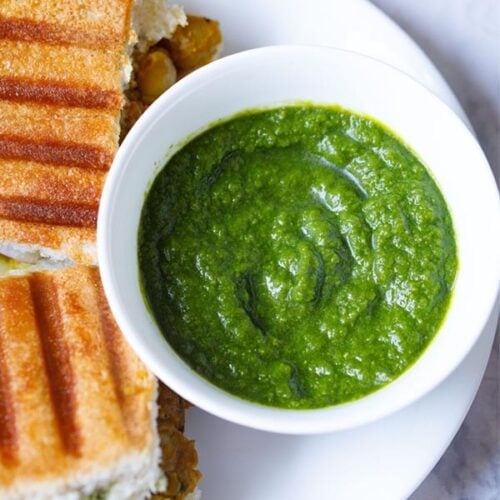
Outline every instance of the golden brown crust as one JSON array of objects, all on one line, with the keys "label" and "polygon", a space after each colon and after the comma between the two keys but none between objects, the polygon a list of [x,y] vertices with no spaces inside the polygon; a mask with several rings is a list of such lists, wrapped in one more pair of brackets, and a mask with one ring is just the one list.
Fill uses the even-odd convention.
[{"label": "golden brown crust", "polygon": [[128,344],[124,341],[122,333],[118,329],[113,317],[102,288],[98,271],[94,268],[89,275],[96,292],[97,303],[99,308],[99,319],[107,352],[109,364],[113,378],[114,391],[123,414],[125,416],[124,421],[128,436],[131,442],[139,446],[147,440],[149,435],[148,426],[143,424],[150,418],[150,408],[143,396],[144,387],[149,387],[151,376],[142,363],[132,352]]},{"label": "golden brown crust", "polygon": [[[0,3],[0,175],[0,189],[0,244],[22,251],[46,249],[45,254],[57,253],[81,264],[96,264],[95,231],[98,205],[105,173],[110,167],[118,146],[120,109],[123,103],[122,86],[122,68],[125,61],[124,50],[129,37],[132,0],[87,0],[83,2],[62,2],[58,0],[38,0],[35,6],[31,0],[5,0]],[[95,171],[95,175],[87,174],[84,170]],[[81,173],[81,179],[75,173],[75,169]]]},{"label": "golden brown crust", "polygon": [[3,339],[1,338],[5,335],[2,331],[0,335],[0,457],[7,467],[13,466],[17,461],[16,444],[17,446],[17,429],[15,423],[15,412],[14,401],[10,390],[11,382],[9,373],[7,369],[8,357],[5,351]]},{"label": "golden brown crust", "polygon": [[123,60],[123,47],[119,51],[95,50],[80,47],[54,46],[36,43],[7,40],[0,38],[0,76],[11,78],[25,78],[34,81],[42,81],[49,78],[53,81],[86,87],[96,87],[108,90],[121,90],[121,84],[122,78],[121,67]]},{"label": "golden brown crust", "polygon": [[30,41],[41,41],[46,43],[71,44],[96,48],[103,48],[120,49],[127,34],[131,5],[130,0],[88,0],[79,3],[57,0],[38,0],[34,8],[32,0],[1,0],[0,5],[0,37]]},{"label": "golden brown crust", "polygon": [[84,203],[89,206],[98,206],[100,196],[105,180],[105,172],[96,170],[71,167],[59,168],[53,168],[52,166],[30,161],[0,159],[0,191],[6,198],[24,198],[45,201],[51,201],[55,203]]},{"label": "golden brown crust", "polygon": [[90,48],[108,48],[111,46],[120,45],[121,37],[119,33],[111,33],[105,34],[97,32],[88,33],[51,23],[53,22],[35,21],[28,18],[8,19],[0,16],[0,38],[8,40],[30,42],[39,42],[47,44],[66,45],[68,46],[73,45]]},{"label": "golden brown crust", "polygon": [[[4,441],[3,456],[8,453],[11,457],[15,457],[15,463],[0,462],[0,487],[4,488],[15,481],[19,468],[28,464],[31,468],[31,475],[38,476],[44,472],[44,462],[40,458],[44,450],[48,451],[45,461],[47,465],[63,460],[60,437],[58,433],[55,416],[51,402],[49,385],[47,380],[41,345],[37,330],[29,282],[23,278],[13,278],[6,280],[0,280],[0,327],[3,356],[3,374],[7,375],[8,384],[4,387],[14,410],[10,416],[11,425],[15,430],[14,437],[7,446]],[[45,429],[38,434],[37,429]]]},{"label": "golden brown crust", "polygon": [[63,329],[62,322],[62,314],[58,301],[53,299],[57,296],[58,290],[52,276],[48,274],[35,273],[28,280],[30,295],[27,300],[31,299],[33,310],[33,317],[40,342],[43,359],[47,376],[47,381],[58,433],[61,439],[64,451],[68,454],[78,457],[81,455],[82,437],[77,421],[76,378],[69,354],[69,344],[61,333]]},{"label": "golden brown crust", "polygon": [[[119,110],[122,105],[122,70],[125,44],[128,39],[132,0],[88,0],[79,3],[47,0],[5,0],[0,3],[0,242],[58,251],[78,263],[95,264],[95,221],[105,176],[118,146]],[[22,484],[47,484],[62,478],[78,478],[107,468],[132,453],[147,453],[155,443],[151,415],[157,383],[123,339],[108,307],[96,268],[77,267],[0,279],[0,495]],[[158,428],[161,438],[163,465],[170,484],[165,498],[181,499],[195,488],[200,477],[194,443],[183,436],[184,402],[167,388],[160,389]]]},{"label": "golden brown crust", "polygon": [[[154,447],[154,430],[152,426],[152,399],[158,384],[126,343],[113,318],[102,289],[98,269],[85,267],[74,267],[61,270],[0,279],[0,449],[0,497],[12,488],[27,483],[42,485],[61,478],[78,478],[106,468],[131,453],[139,453]],[[168,490],[152,498],[182,500],[195,489],[201,475],[197,468],[198,458],[194,443],[184,436],[184,401],[164,385],[159,384],[157,428],[160,439],[163,469],[168,479]]]},{"label": "golden brown crust", "polygon": [[0,384],[3,402],[0,406],[0,422],[8,424],[0,433],[0,495],[16,484],[38,481],[42,484],[58,478],[88,474],[107,467],[130,453],[146,451],[154,444],[151,422],[151,401],[156,389],[156,382],[127,345],[117,327],[103,298],[97,269],[78,267],[56,271],[0,279]]},{"label": "golden brown crust", "polygon": [[13,157],[8,148],[8,143],[19,144],[19,152],[14,153],[15,157],[64,166],[77,166],[108,170],[118,146],[118,128],[116,111],[109,111],[7,102],[0,100],[0,158]]},{"label": "golden brown crust", "polygon": [[[14,241],[58,249],[73,260],[90,264],[95,263],[95,223],[99,200],[105,178],[105,172],[92,169],[59,167],[29,161],[0,159],[0,241]],[[71,223],[71,228],[60,224]]]}]

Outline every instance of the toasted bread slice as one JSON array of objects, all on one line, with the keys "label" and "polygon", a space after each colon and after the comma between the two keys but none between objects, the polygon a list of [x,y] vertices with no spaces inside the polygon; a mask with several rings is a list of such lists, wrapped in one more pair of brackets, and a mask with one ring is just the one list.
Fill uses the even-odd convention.
[{"label": "toasted bread slice", "polygon": [[199,475],[195,469],[197,458],[192,444],[181,434],[183,423],[183,402],[167,389],[162,389],[160,420],[157,425],[157,382],[133,353],[119,331],[106,303],[97,268],[75,267],[61,270],[0,278],[0,497],[16,499],[57,498],[72,494],[79,498],[97,494],[110,499],[145,498],[151,491],[166,490],[166,483],[160,466],[161,458],[158,424],[161,428],[162,442],[167,440],[171,446],[163,449],[163,461],[167,466],[167,476],[172,478],[170,488],[176,494],[193,492]]},{"label": "toasted bread slice", "polygon": [[[0,179],[0,253],[28,263],[63,266],[75,263],[90,265],[97,264],[95,238],[98,204],[105,177],[116,152],[120,135],[120,112],[126,100],[123,93],[133,68],[130,56],[135,45],[134,58],[140,58],[157,44],[162,45],[167,37],[172,39],[171,53],[179,67],[172,72],[181,76],[216,57],[222,40],[218,23],[202,18],[189,16],[190,25],[182,8],[162,0],[73,0],[62,2],[58,0],[5,0],[0,3]],[[133,78],[131,91],[127,94],[129,104],[122,117],[122,138],[151,100],[151,96],[144,100]]]},{"label": "toasted bread slice", "polygon": [[132,0],[93,0],[61,2],[57,0],[38,0],[35,6],[29,0],[4,0],[0,7],[0,251],[21,260],[35,262],[45,259],[56,260],[63,264],[73,262],[92,264],[96,262],[95,231],[99,198],[105,177],[118,147],[120,110],[123,103],[123,69],[127,63],[126,48],[131,32]]}]

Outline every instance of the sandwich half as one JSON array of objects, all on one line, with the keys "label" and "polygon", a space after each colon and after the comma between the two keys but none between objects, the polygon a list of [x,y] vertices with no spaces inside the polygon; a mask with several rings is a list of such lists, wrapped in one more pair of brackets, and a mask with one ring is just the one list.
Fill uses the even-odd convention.
[{"label": "sandwich half", "polygon": [[200,475],[196,469],[197,457],[194,444],[183,436],[184,402],[156,381],[127,345],[111,314],[103,293],[97,268],[77,267],[0,278],[0,499],[141,499],[156,493],[161,498],[196,498],[195,488]]},{"label": "sandwich half", "polygon": [[122,106],[122,73],[125,47],[130,31],[131,0],[93,0],[61,2],[57,0],[41,0],[34,3],[29,0],[3,0],[0,4],[0,252],[20,260],[36,262],[47,258],[65,264],[73,261],[90,264],[96,262],[95,233],[98,204],[105,177],[118,146],[120,110]]},{"label": "sandwich half", "polygon": [[[178,24],[186,23],[186,17],[180,7],[169,7],[164,0],[138,0],[135,9],[133,0],[1,0],[0,5],[0,253],[25,262],[67,265],[75,262],[88,265],[96,263],[95,233],[99,200],[106,175],[118,147],[120,132],[120,112],[124,103],[124,90],[133,67],[129,57],[137,41],[146,47],[160,37],[170,35]],[[140,21],[137,28],[154,32],[150,37],[133,30],[133,16]]]}]

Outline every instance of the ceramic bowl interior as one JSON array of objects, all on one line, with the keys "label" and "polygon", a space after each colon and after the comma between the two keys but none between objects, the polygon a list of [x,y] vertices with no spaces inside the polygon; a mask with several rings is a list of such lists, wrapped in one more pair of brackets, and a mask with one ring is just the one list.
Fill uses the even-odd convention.
[{"label": "ceramic bowl interior", "polygon": [[[213,414],[236,423],[264,430],[288,433],[315,433],[351,428],[387,415],[418,399],[442,381],[462,360],[479,336],[496,300],[500,276],[500,206],[495,183],[487,162],[472,134],[449,108],[417,82],[395,69],[365,56],[330,48],[295,46],[282,46],[257,49],[227,57],[199,70],[180,81],[151,106],[131,131],[119,150],[105,185],[98,221],[98,246],[100,267],[105,291],[116,319],[129,342],[148,367],[163,381],[187,400]],[[449,312],[437,335],[415,364],[401,376],[385,387],[356,401],[318,410],[286,410],[267,407],[240,399],[216,387],[194,372],[171,348],[160,332],[145,306],[140,288],[137,255],[137,233],[142,204],[151,182],[168,159],[188,137],[202,130],[215,121],[249,108],[270,107],[304,100],[322,104],[338,104],[350,110],[375,117],[397,133],[418,155],[431,172],[443,192],[453,218],[458,246],[459,266],[455,288]]]}]

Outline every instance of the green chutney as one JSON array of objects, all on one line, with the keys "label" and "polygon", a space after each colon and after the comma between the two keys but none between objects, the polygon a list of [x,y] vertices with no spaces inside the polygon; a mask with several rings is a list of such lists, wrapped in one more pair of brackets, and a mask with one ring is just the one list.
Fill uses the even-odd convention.
[{"label": "green chutney", "polygon": [[442,194],[422,163],[393,133],[376,121],[340,108],[304,104],[247,112],[216,124],[186,144],[172,157],[157,176],[145,200],[139,230],[139,266],[145,298],[162,332],[175,351],[197,372],[216,385],[240,397],[266,405],[295,409],[318,408],[358,399],[395,379],[419,357],[443,322],[449,303],[457,267],[457,253],[452,221]]}]

